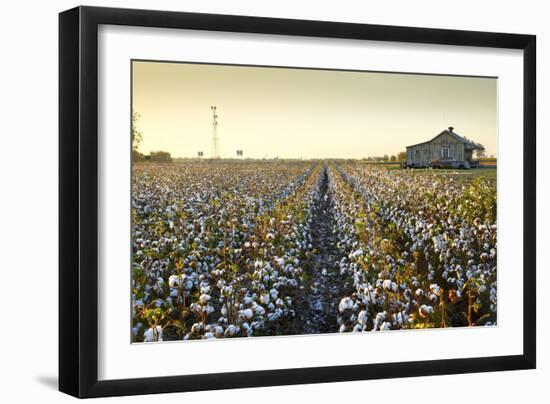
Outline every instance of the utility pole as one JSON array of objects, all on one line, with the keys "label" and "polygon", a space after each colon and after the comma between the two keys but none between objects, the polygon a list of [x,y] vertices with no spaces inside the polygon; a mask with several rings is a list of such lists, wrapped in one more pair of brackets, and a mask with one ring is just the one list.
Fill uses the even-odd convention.
[{"label": "utility pole", "polygon": [[212,106],[210,107],[211,109],[213,114],[212,133],[212,145],[211,158],[215,159],[219,159],[220,158],[219,149],[219,144],[218,133],[217,129],[218,123],[217,107],[216,106]]}]

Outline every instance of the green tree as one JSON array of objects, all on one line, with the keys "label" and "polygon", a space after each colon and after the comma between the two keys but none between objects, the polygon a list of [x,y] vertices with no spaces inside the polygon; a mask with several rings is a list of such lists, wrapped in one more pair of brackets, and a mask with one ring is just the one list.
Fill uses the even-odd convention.
[{"label": "green tree", "polygon": [[161,151],[152,151],[150,154],[150,161],[154,162],[169,163],[173,161],[169,152]]},{"label": "green tree", "polygon": [[142,132],[137,129],[137,123],[139,119],[142,116],[136,111],[135,110],[132,114],[131,127],[131,135],[132,149],[133,151],[137,151],[139,147],[139,145],[142,141],[143,140],[143,136]]},{"label": "green tree", "polygon": [[406,160],[406,151],[402,151],[400,152],[399,152],[397,156],[397,160],[401,162]]},{"label": "green tree", "polygon": [[476,151],[476,157],[477,159],[481,159],[486,157],[486,152],[485,147],[481,144],[478,143],[477,146],[481,148],[477,150]]}]

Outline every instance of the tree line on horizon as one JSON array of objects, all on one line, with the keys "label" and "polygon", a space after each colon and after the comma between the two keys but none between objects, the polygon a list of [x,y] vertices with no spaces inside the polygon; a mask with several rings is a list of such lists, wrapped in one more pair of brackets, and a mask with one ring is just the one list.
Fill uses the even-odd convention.
[{"label": "tree line on horizon", "polygon": [[165,151],[152,151],[147,155],[142,153],[138,150],[139,146],[143,139],[143,133],[137,129],[137,122],[141,115],[136,111],[132,112],[131,132],[132,154],[132,161],[137,162],[142,161],[146,161],[168,163],[172,162],[172,158],[170,153]]},{"label": "tree line on horizon", "polygon": [[382,156],[370,156],[363,159],[369,162],[402,162],[406,160],[406,151],[402,151],[395,155],[391,155],[385,154]]}]

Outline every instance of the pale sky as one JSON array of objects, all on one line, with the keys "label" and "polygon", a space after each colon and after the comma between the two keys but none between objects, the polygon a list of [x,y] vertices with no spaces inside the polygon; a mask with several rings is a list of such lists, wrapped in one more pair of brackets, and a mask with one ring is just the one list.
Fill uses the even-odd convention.
[{"label": "pale sky", "polygon": [[133,61],[133,109],[141,115],[137,127],[144,135],[139,150],[143,153],[160,150],[167,151],[174,157],[196,157],[199,150],[207,157],[211,155],[212,121],[211,105],[217,105],[220,153],[222,157],[236,157],[236,149],[242,149],[246,158],[358,158],[399,153],[409,145],[429,140],[449,126],[454,126],[455,132],[485,146],[487,155],[496,155],[497,111],[497,79],[481,78],[298,69]]}]

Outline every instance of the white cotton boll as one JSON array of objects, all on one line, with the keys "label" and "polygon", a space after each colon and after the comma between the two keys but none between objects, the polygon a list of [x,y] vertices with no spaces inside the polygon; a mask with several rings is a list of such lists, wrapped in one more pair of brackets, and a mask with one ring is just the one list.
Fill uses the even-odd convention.
[{"label": "white cotton boll", "polygon": [[358,324],[356,324],[353,328],[353,332],[362,332],[363,328],[362,325]]},{"label": "white cotton boll", "polygon": [[214,333],[217,338],[219,338],[223,336],[224,330],[222,326],[216,325],[214,329]]},{"label": "white cotton boll", "polygon": [[346,297],[342,299],[339,304],[339,310],[340,312],[344,312],[346,310],[352,309],[354,304],[353,300],[349,297]]},{"label": "white cotton boll", "polygon": [[228,336],[233,336],[239,332],[240,330],[240,328],[239,327],[232,324],[228,326],[225,332],[225,335]]},{"label": "white cotton boll", "polygon": [[185,275],[183,274],[179,274],[181,275],[171,275],[169,278],[168,282],[170,287],[178,287],[185,278]]},{"label": "white cotton boll", "polygon": [[213,333],[211,332],[206,332],[203,337],[203,339],[215,339],[215,337]]},{"label": "white cotton boll", "polygon": [[341,333],[344,333],[346,330],[346,325],[344,324],[342,324],[339,329],[340,334]]},{"label": "white cotton boll", "polygon": [[377,314],[373,322],[373,331],[377,330],[379,326],[386,318],[386,311],[382,312],[377,313]]},{"label": "white cotton boll", "polygon": [[276,303],[276,305],[280,307],[284,306],[284,302],[283,301],[281,298],[277,298]]},{"label": "white cotton boll", "polygon": [[277,298],[278,294],[278,293],[277,289],[272,288],[270,291],[270,293],[271,299],[275,300]]},{"label": "white cotton boll", "polygon": [[252,318],[254,314],[252,310],[252,309],[249,309],[249,308],[242,311],[242,316],[248,319],[250,319]]},{"label": "white cotton boll", "polygon": [[268,320],[271,321],[275,321],[279,319],[280,318],[280,314],[277,312],[273,312],[275,313],[269,313],[267,317]]},{"label": "white cotton boll", "polygon": [[196,333],[201,332],[204,328],[204,324],[200,322],[198,323],[194,323],[192,326],[191,331],[192,333]]},{"label": "white cotton boll", "polygon": [[404,321],[406,321],[406,320],[405,316],[407,315],[401,312],[398,312],[395,316],[395,320],[397,324],[402,325],[403,325]]},{"label": "white cotton boll", "polygon": [[162,327],[160,326],[156,326],[156,330],[152,327],[146,330],[144,334],[144,342],[146,342],[163,341],[162,336]]},{"label": "white cotton boll", "polygon": [[429,287],[432,292],[436,295],[438,294],[440,289],[439,285],[435,284],[431,284],[430,287]]},{"label": "white cotton boll", "polygon": [[201,293],[206,294],[208,294],[210,290],[210,286],[206,285],[202,285],[200,289]]},{"label": "white cotton boll", "polygon": [[421,296],[425,293],[421,290],[423,289],[418,288],[415,292],[416,296],[420,297]]},{"label": "white cotton boll", "polygon": [[364,326],[366,326],[368,319],[368,314],[366,310],[361,310],[363,311],[360,311],[357,317],[357,319],[358,323]]},{"label": "white cotton boll", "polygon": [[432,306],[424,305],[422,305],[419,309],[419,314],[424,318],[428,317],[434,310]]},{"label": "white cotton boll", "polygon": [[253,299],[249,296],[245,296],[243,300],[243,303],[247,305],[251,304],[253,301]]},{"label": "white cotton boll", "polygon": [[389,331],[391,328],[390,323],[388,322],[383,322],[380,327],[380,331]]},{"label": "white cotton boll", "polygon": [[227,306],[223,305],[221,309],[221,313],[224,317],[227,316],[228,312]]},{"label": "white cotton boll", "polygon": [[260,302],[263,304],[268,304],[270,302],[270,298],[269,294],[265,293],[267,294],[262,294],[260,297]]},{"label": "white cotton boll", "polygon": [[380,322],[386,319],[386,312],[384,311],[385,312],[381,312],[377,313],[375,320],[378,322]]},{"label": "white cotton boll", "polygon": [[211,296],[207,294],[201,294],[199,298],[199,302],[202,304],[206,304],[211,298]]}]

